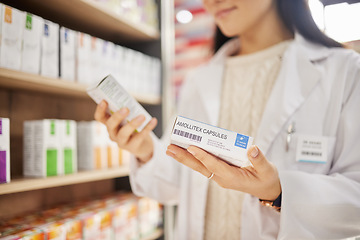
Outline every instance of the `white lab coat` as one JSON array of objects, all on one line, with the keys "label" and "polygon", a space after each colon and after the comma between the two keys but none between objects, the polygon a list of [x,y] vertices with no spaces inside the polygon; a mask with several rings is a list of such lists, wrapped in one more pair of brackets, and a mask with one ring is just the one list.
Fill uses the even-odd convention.
[{"label": "white lab coat", "polygon": [[[270,161],[278,167],[282,190],[282,207],[281,214],[270,208],[260,205],[258,199],[246,193],[243,206],[241,240],[264,239],[339,239],[360,234],[360,57],[354,51],[336,48],[326,48],[309,42],[297,34],[295,40],[290,44],[283,57],[283,63],[265,109],[255,142]],[[130,179],[133,191],[139,195],[147,195],[167,204],[178,204],[177,227],[177,238],[181,240],[203,239],[205,210],[208,184],[209,180],[202,175],[180,164],[165,154],[166,148],[169,143],[170,128],[160,142],[154,138],[155,146],[153,159],[141,167],[136,160],[131,161]],[[234,52],[238,45],[237,41],[231,41],[223,46],[209,63],[199,68],[188,78],[183,87],[178,110],[181,115],[211,124],[217,125],[219,116],[221,85],[225,57]],[[328,155],[326,164],[297,162],[295,156],[298,134],[305,134],[328,137]],[[291,123],[295,123],[295,132],[289,146],[289,150],[285,151],[287,128]]]}]

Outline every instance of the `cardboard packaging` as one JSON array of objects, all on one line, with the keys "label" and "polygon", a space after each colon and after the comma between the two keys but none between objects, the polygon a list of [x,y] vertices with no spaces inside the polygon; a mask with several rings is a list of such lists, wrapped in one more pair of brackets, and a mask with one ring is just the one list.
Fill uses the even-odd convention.
[{"label": "cardboard packaging", "polygon": [[0,183],[5,183],[10,182],[10,120],[7,118],[0,118]]},{"label": "cardboard packaging", "polygon": [[76,80],[80,83],[86,84],[90,84],[92,78],[91,59],[91,36],[87,34],[79,32],[77,35],[77,46],[76,67]]},{"label": "cardboard packaging", "polygon": [[50,21],[45,20],[44,23],[41,43],[42,47],[41,52],[41,69],[40,71],[41,75],[54,78],[59,78],[59,25]]},{"label": "cardboard packaging", "polygon": [[103,79],[98,83],[88,88],[87,91],[88,95],[98,104],[104,99],[109,105],[109,109],[111,113],[115,112],[124,107],[127,107],[130,111],[127,121],[129,121],[141,114],[145,116],[145,120],[143,124],[136,131],[141,131],[152,118],[150,114],[128,93],[112,75],[109,75]]},{"label": "cardboard packaging", "polygon": [[64,174],[69,174],[78,172],[77,171],[77,125],[76,121],[72,120],[57,120],[60,125],[60,132],[61,152],[61,156],[63,164]]},{"label": "cardboard packaging", "polygon": [[105,125],[95,121],[82,121],[77,123],[77,133],[78,155],[78,168],[81,170],[89,170],[102,169],[107,168],[108,164],[107,153],[107,131]]},{"label": "cardboard packaging", "polygon": [[61,26],[60,31],[60,78],[65,80],[74,81],[75,81],[75,62],[76,58],[75,54],[76,48],[76,40],[77,32],[74,31],[70,29]]},{"label": "cardboard packaging", "polygon": [[245,135],[197,121],[187,118],[178,115],[173,126],[171,136],[171,143],[186,149],[187,148],[192,145],[199,147],[233,165],[243,167],[251,165],[251,163],[248,159],[247,155],[247,151],[252,144],[253,138]]},{"label": "cardboard packaging", "polygon": [[64,165],[61,156],[61,143],[60,139],[61,123],[54,119],[43,119],[45,120],[24,121],[24,175],[26,176],[43,177],[54,176],[63,174],[63,167]]},{"label": "cardboard packaging", "polygon": [[1,28],[0,51],[0,67],[8,68],[15,70],[20,70],[21,64],[22,37],[23,33],[24,12],[18,10],[2,4],[1,11]]},{"label": "cardboard packaging", "polygon": [[24,30],[22,42],[23,43],[21,69],[22,71],[31,73],[36,74],[40,74],[40,68],[41,46],[41,39],[44,22],[42,18],[26,12],[25,21],[23,28],[23,32]]}]

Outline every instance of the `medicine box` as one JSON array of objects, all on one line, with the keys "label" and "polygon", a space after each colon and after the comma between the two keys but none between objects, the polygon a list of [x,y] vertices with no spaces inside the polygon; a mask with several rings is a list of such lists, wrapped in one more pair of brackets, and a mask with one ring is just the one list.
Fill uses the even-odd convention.
[{"label": "medicine box", "polygon": [[3,183],[10,182],[10,122],[8,118],[0,118],[0,183]]},{"label": "medicine box", "polygon": [[91,62],[91,36],[87,34],[79,32],[77,35],[77,42],[76,47],[77,45],[76,64],[76,79],[79,83],[88,84],[91,82],[92,75]]},{"label": "medicine box", "polygon": [[75,61],[76,59],[75,54],[76,48],[75,48],[77,32],[74,31],[70,29],[61,26],[60,31],[60,78],[65,80],[74,81],[75,81]]},{"label": "medicine box", "polygon": [[23,26],[23,36],[22,43],[23,45],[21,63],[21,70],[27,72],[37,74],[41,73],[40,72],[41,39],[44,22],[42,18],[32,14],[26,12],[25,19]]},{"label": "medicine box", "polygon": [[90,81],[90,84],[94,84],[94,83],[98,82],[98,79],[102,79],[107,75],[103,76],[102,73],[102,69],[104,65],[103,51],[104,45],[104,40],[92,36],[91,39],[91,63],[90,65],[92,73]]},{"label": "medicine box", "polygon": [[41,75],[49,77],[56,78],[59,76],[59,25],[50,21],[46,20],[43,25],[41,44],[42,47],[41,52],[41,72],[40,70]]},{"label": "medicine box", "polygon": [[82,121],[77,123],[77,134],[78,156],[78,168],[81,170],[91,170],[107,168],[108,164],[107,153],[107,131],[105,125],[102,124],[96,121]]},{"label": "medicine box", "polygon": [[24,175],[27,176],[43,177],[61,175],[63,174],[63,162],[61,156],[61,146],[60,137],[61,123],[54,119],[43,119],[45,120],[24,121]]},{"label": "medicine box", "polygon": [[77,125],[76,121],[72,120],[57,120],[60,125],[60,132],[61,150],[60,154],[62,159],[63,165],[64,174],[69,174],[77,172]]},{"label": "medicine box", "polygon": [[247,151],[252,144],[253,138],[245,135],[214,126],[181,116],[178,115],[173,126],[171,136],[171,143],[186,149],[192,145],[199,147],[233,165],[241,167],[247,166],[251,164],[247,156]]},{"label": "medicine box", "polygon": [[112,75],[109,75],[103,79],[98,83],[88,88],[87,91],[88,95],[93,98],[93,99],[98,105],[103,99],[108,103],[110,112],[111,113],[115,112],[124,107],[128,108],[130,112],[127,120],[129,121],[141,114],[145,116],[145,121],[141,126],[136,129],[140,132],[152,118],[150,114],[128,93]]},{"label": "medicine box", "polygon": [[119,148],[116,142],[110,140],[110,138],[108,138],[107,147],[107,152],[108,166],[109,168],[121,166],[122,164],[122,149]]},{"label": "medicine box", "polygon": [[24,18],[24,12],[18,10],[2,4],[1,11],[1,28],[0,51],[0,66],[2,67],[16,70],[20,70],[21,64],[22,37],[23,32]]}]

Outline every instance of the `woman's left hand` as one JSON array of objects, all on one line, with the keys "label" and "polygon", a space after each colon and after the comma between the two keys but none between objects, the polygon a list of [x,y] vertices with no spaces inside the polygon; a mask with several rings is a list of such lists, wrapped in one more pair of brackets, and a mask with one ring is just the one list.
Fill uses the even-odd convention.
[{"label": "woman's left hand", "polygon": [[274,201],[281,193],[281,187],[277,169],[272,163],[267,160],[257,146],[251,146],[248,151],[248,157],[253,166],[242,167],[242,168],[230,165],[211,154],[195,146],[191,146],[186,150],[174,145],[169,145],[166,153],[179,162],[202,174],[206,177],[210,177],[213,172],[214,176],[211,179],[215,181],[222,187],[232,189],[248,193],[261,199]]}]

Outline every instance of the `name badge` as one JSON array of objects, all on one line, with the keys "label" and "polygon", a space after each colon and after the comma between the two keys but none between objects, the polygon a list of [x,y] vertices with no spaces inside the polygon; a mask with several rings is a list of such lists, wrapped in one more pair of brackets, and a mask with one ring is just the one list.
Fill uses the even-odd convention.
[{"label": "name badge", "polygon": [[321,136],[303,135],[299,135],[298,138],[296,153],[296,161],[301,162],[323,163],[327,163],[328,143],[328,138],[326,137]]}]

